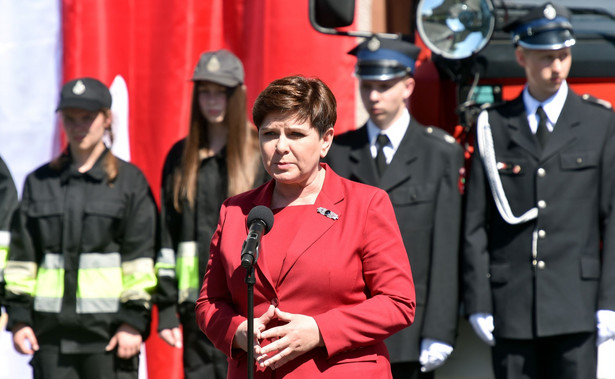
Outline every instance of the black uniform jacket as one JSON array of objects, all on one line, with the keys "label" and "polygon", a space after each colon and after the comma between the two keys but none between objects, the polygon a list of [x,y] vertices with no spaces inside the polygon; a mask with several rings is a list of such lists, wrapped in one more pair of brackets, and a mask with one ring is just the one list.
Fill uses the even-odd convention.
[{"label": "black uniform jacket", "polygon": [[[32,326],[41,345],[61,345],[62,352],[74,353],[79,352],[84,353],[104,351],[105,346],[121,324],[127,323],[147,337],[149,330],[150,308],[149,299],[140,298],[144,284],[151,284],[150,293],[155,285],[153,265],[156,222],[156,205],[147,181],[141,171],[132,164],[118,159],[118,171],[114,183],[110,186],[103,167],[104,156],[111,153],[108,149],[88,172],[80,174],[72,163],[60,170],[52,169],[49,164],[45,164],[27,176],[19,209],[11,227],[12,235],[9,262],[31,262],[40,267],[47,254],[56,252],[61,254],[64,260],[63,271],[64,295],[60,312],[44,312],[34,310],[32,294],[15,292],[11,294],[7,286],[7,298],[10,328],[19,323],[24,323]],[[121,262],[150,261],[151,271],[146,278],[148,282],[123,283],[123,293],[130,294],[122,298],[117,313],[79,313],[76,309],[79,261],[82,252],[95,252],[103,254],[120,252]]]},{"label": "black uniform jacket", "polygon": [[417,305],[414,323],[386,340],[392,362],[409,361],[418,361],[420,350],[420,339],[428,337],[454,345],[458,316],[458,250],[460,234],[461,196],[458,187],[460,169],[463,165],[463,151],[450,135],[435,127],[425,127],[412,119],[403,140],[382,177],[378,178],[375,163],[370,153],[367,128],[363,127],[335,137],[326,160],[335,172],[346,178],[382,188],[387,191],[392,202],[411,266],[415,285]]},{"label": "black uniform jacket", "polygon": [[[11,174],[7,166],[2,158],[0,158],[0,235],[0,249],[7,249],[10,238],[9,226],[10,226],[11,219],[18,205],[18,194]],[[0,309],[2,305],[4,297],[4,269],[6,262],[5,260],[0,262]],[[5,259],[9,257],[0,253],[0,259]]]},{"label": "black uniform jacket", "polygon": [[596,309],[615,309],[615,247],[613,243],[615,224],[609,221],[613,212],[613,196],[615,153],[615,115],[611,110],[591,101],[586,101],[570,90],[562,111],[543,151],[530,131],[522,97],[488,110],[489,117],[501,181],[513,214],[519,216],[532,207],[538,206],[538,218],[515,226],[505,223],[496,209],[478,149],[474,154],[467,190],[463,262],[463,294],[466,313],[486,312],[494,315],[495,328],[494,333],[497,337],[522,339],[568,333],[596,331]]},{"label": "black uniform jacket", "polygon": [[[197,189],[194,207],[191,206],[187,199],[182,199],[182,212],[177,211],[174,207],[173,192],[174,178],[177,171],[181,169],[182,158],[186,142],[185,138],[176,142],[169,151],[165,160],[162,174],[160,224],[160,248],[172,249],[176,255],[180,242],[195,241],[197,248],[198,274],[198,284],[195,296],[201,288],[209,256],[209,244],[217,225],[220,209],[223,202],[227,197],[228,179],[225,148],[218,154],[202,160],[198,169],[197,178]],[[176,277],[162,276],[159,278],[156,300],[159,311],[159,330],[176,327],[180,324],[176,313],[186,314],[193,318],[196,298],[178,305],[178,283]],[[270,179],[263,166],[259,164],[259,171],[256,176],[254,187],[264,183]]]}]

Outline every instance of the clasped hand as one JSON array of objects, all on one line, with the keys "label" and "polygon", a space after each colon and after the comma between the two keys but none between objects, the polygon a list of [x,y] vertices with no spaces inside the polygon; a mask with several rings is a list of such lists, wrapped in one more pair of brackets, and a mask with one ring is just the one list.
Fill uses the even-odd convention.
[{"label": "clasped hand", "polygon": [[[260,367],[276,369],[288,362],[318,346],[324,346],[317,323],[312,317],[304,315],[284,312],[270,304],[267,311],[260,317],[254,320],[254,356]],[[247,350],[247,321],[244,321],[239,327],[235,334],[234,346]],[[284,324],[267,329],[267,325],[275,319]],[[260,344],[266,340],[272,341],[268,344]]]}]

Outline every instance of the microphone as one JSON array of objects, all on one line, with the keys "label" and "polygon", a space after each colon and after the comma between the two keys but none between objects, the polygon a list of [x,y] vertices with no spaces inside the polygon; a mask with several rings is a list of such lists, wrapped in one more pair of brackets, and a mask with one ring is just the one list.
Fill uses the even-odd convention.
[{"label": "microphone", "polygon": [[259,244],[262,236],[270,231],[274,222],[274,217],[272,211],[266,206],[259,205],[255,207],[249,212],[247,220],[247,225],[249,229],[247,237],[242,246],[241,259],[241,266],[246,269],[253,266],[258,257]]}]

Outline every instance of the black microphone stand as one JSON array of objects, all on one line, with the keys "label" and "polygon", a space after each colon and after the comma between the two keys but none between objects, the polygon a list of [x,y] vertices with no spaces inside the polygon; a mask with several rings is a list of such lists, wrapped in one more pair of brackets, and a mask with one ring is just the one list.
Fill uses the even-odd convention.
[{"label": "black microphone stand", "polygon": [[247,366],[248,372],[247,379],[253,379],[254,375],[254,332],[253,334],[254,326],[254,310],[253,305],[254,299],[254,286],[256,281],[254,274],[254,265],[252,264],[247,268],[245,281],[247,285],[248,294],[247,305],[247,334],[248,339],[247,344]]}]

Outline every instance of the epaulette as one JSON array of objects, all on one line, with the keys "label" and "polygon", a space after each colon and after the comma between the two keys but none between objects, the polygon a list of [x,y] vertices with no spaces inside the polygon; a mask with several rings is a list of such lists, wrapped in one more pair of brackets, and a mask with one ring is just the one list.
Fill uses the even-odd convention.
[{"label": "epaulette", "polygon": [[590,103],[602,106],[608,109],[612,109],[612,104],[608,101],[598,98],[595,97],[589,94],[585,94],[581,95],[582,99]]},{"label": "epaulette", "polygon": [[436,127],[429,126],[425,128],[425,132],[426,134],[437,138],[438,139],[446,142],[452,144],[456,143],[456,141],[454,137],[445,131],[441,129]]}]

